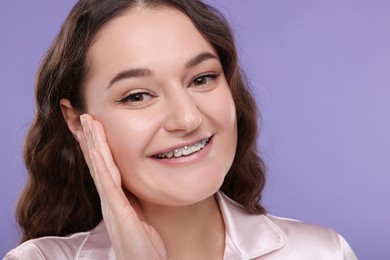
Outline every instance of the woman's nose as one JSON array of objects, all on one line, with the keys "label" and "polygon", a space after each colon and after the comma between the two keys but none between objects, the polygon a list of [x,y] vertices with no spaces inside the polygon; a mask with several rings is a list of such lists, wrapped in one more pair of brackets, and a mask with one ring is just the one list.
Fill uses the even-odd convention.
[{"label": "woman's nose", "polygon": [[185,132],[186,133],[191,132],[198,128],[202,121],[202,115],[196,103],[194,98],[185,89],[181,88],[180,90],[173,92],[175,93],[166,99],[166,116],[164,124],[165,131]]}]

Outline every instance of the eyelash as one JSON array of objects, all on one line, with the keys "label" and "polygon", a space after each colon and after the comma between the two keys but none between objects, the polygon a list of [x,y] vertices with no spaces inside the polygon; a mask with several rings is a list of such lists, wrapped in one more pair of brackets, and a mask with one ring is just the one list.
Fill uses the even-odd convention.
[{"label": "eyelash", "polygon": [[[192,81],[190,85],[190,87],[199,79],[211,78],[210,79],[211,81],[216,79],[219,75],[220,74],[214,73],[209,73],[207,74],[200,75],[196,77],[192,80]],[[204,87],[202,86],[206,85],[210,83],[209,81],[204,84],[200,86],[193,86],[196,87]]]},{"label": "eyelash", "polygon": [[[138,99],[144,95],[148,95],[150,98],[153,97],[152,93],[149,91],[143,90],[138,92],[132,93],[122,98],[118,101],[116,102],[121,103],[125,103],[129,102],[134,103],[140,103],[145,101],[143,100],[141,100],[131,101],[132,98]],[[211,73],[208,74],[206,74],[200,75],[194,78],[191,82],[190,87],[198,80],[201,79],[201,80],[206,79],[206,83],[200,86],[192,86],[194,87],[202,87],[210,83],[210,81],[214,80],[220,75],[216,73],[215,74]],[[209,81],[207,81],[207,78],[209,78]]]},{"label": "eyelash", "polygon": [[137,98],[146,95],[150,96],[150,99],[153,96],[151,92],[149,91],[143,90],[138,92],[132,93],[124,97],[118,101],[116,102],[121,103],[125,103],[129,102],[134,103],[139,103],[144,102],[144,100],[138,101],[140,100],[132,101],[130,100],[133,98],[139,99]]}]

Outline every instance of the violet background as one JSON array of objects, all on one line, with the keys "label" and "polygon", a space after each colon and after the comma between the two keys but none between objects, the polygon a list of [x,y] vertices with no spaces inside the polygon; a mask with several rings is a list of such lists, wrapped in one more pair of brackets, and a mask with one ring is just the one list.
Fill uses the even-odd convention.
[{"label": "violet background", "polygon": [[[268,181],[264,196],[264,203],[271,214],[298,219],[335,229],[346,238],[360,259],[390,259],[389,247],[390,219],[390,147],[390,0],[331,0],[321,1],[299,0],[246,0],[207,0],[225,14],[234,28],[242,64],[254,89],[261,111],[262,118],[259,148],[268,168]],[[0,257],[17,245],[19,234],[14,219],[14,204],[27,178],[21,155],[24,137],[34,113],[33,89],[35,74],[41,58],[55,36],[75,0],[59,1],[42,0],[26,1],[2,0],[0,4],[0,76],[1,80],[0,115]]]}]

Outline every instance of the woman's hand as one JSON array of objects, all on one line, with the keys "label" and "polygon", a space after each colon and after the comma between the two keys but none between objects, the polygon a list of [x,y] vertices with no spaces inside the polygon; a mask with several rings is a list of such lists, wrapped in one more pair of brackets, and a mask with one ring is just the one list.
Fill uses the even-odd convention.
[{"label": "woman's hand", "polygon": [[165,247],[160,237],[155,229],[146,222],[137,200],[133,195],[125,193],[121,185],[121,175],[113,159],[102,125],[88,114],[84,114],[80,118],[83,127],[83,131],[78,132],[77,136],[79,143],[100,197],[103,217],[106,226],[116,255],[116,259],[167,259]]}]

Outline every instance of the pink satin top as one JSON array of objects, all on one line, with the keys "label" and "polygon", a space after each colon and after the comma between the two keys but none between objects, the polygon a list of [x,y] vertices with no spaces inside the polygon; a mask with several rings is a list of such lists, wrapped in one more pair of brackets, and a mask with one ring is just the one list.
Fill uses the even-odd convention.
[{"label": "pink satin top", "polygon": [[[230,199],[219,191],[216,195],[223,217],[226,230],[224,260],[239,260],[243,259],[266,260],[286,259],[293,260],[326,260],[336,260],[341,259],[352,260],[357,258],[348,244],[342,237],[332,230],[289,219],[276,217],[268,215],[251,215],[240,205]],[[5,256],[4,260],[19,259],[54,259],[58,260],[67,259],[115,259],[115,255],[105,226],[103,221],[92,230],[87,232],[81,232],[65,237],[57,237],[51,236],[34,239],[27,241],[11,251]]]}]

